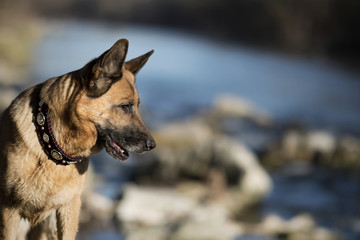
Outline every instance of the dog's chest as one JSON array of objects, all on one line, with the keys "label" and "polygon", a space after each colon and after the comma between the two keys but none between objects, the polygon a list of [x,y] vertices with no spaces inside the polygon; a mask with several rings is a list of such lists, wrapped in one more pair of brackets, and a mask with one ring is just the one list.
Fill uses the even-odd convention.
[{"label": "dog's chest", "polygon": [[24,174],[22,178],[18,178],[16,182],[19,182],[14,186],[17,198],[20,202],[22,215],[30,220],[34,218],[40,218],[36,220],[41,220],[49,215],[51,211],[56,209],[71,202],[75,197],[79,197],[84,187],[86,175],[86,173],[80,174],[77,171],[73,166],[61,166],[55,165],[51,162],[37,167],[29,174]]}]

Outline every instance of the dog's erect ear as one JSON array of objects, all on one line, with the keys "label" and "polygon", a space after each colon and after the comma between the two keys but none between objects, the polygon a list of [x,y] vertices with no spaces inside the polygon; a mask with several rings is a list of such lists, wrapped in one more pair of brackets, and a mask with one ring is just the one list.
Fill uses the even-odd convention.
[{"label": "dog's erect ear", "polygon": [[99,63],[98,67],[103,73],[106,76],[114,78],[118,77],[120,75],[121,77],[122,67],[123,65],[125,60],[128,49],[128,40],[124,39],[121,39],[116,42],[112,47],[101,56],[98,62]]},{"label": "dog's erect ear", "polygon": [[135,75],[139,72],[141,68],[145,65],[149,57],[153,54],[154,50],[152,50],[147,53],[131,60],[126,62],[125,64],[125,68],[131,72]]},{"label": "dog's erect ear", "polygon": [[116,42],[111,48],[100,56],[92,68],[93,77],[91,79],[88,84],[88,97],[98,97],[106,93],[113,83],[121,78],[122,74],[122,67],[124,63],[126,56],[128,48],[128,40],[122,39]]}]

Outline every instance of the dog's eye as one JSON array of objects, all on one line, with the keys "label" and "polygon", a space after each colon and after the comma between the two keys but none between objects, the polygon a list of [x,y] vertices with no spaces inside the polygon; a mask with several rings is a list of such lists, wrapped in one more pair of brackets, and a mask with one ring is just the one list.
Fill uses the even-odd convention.
[{"label": "dog's eye", "polygon": [[127,113],[131,112],[132,108],[132,105],[130,104],[123,104],[122,106],[121,104],[121,109],[125,112]]},{"label": "dog's eye", "polygon": [[132,103],[128,103],[124,104],[120,104],[115,106],[115,108],[119,108],[123,110],[125,113],[129,113],[133,112],[133,108],[134,104]]}]

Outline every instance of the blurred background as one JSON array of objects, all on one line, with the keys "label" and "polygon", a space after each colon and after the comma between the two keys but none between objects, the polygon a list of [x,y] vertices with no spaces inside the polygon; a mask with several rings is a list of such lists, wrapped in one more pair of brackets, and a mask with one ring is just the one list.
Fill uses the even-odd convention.
[{"label": "blurred background", "polygon": [[127,38],[130,42],[128,60],[152,49],[156,52],[138,75],[137,86],[142,100],[141,109],[145,121],[152,131],[158,146],[153,152],[141,156],[133,155],[127,162],[118,162],[103,152],[93,157],[87,189],[84,194],[79,233],[77,239],[184,240],[271,240],[282,239],[301,240],[360,239],[360,38],[360,2],[356,0],[221,0],[122,0],[53,0],[0,0],[0,111],[4,110],[21,91],[32,85],[79,68],[109,48],[119,38]]}]

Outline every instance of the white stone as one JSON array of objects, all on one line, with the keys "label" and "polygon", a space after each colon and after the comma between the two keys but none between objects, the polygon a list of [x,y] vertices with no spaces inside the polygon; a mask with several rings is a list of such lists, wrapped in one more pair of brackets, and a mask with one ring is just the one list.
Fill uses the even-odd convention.
[{"label": "white stone", "polygon": [[238,224],[236,224],[229,219],[228,211],[224,205],[215,203],[209,203],[207,204],[199,204],[191,211],[184,224],[182,224],[171,239],[174,240],[194,240],[192,239],[201,240],[228,240],[233,239],[238,236],[244,233],[243,228]]},{"label": "white stone", "polygon": [[254,104],[248,100],[238,96],[230,95],[221,95],[215,99],[213,110],[218,115],[226,117],[238,117],[247,118],[251,119],[259,124],[263,125],[267,125],[271,124],[272,120],[270,116],[266,111],[254,106]]},{"label": "white stone", "polygon": [[299,132],[295,131],[288,131],[283,138],[282,142],[282,146],[284,153],[286,157],[291,158],[297,157],[298,152],[302,150],[301,149],[303,146],[304,139],[303,138],[300,134]]},{"label": "white stone", "polygon": [[283,233],[287,232],[287,225],[286,221],[277,215],[272,214],[265,217],[261,225],[261,232],[267,236],[275,236],[279,234],[279,233]]},{"label": "white stone", "polygon": [[215,150],[216,158],[220,158],[219,162],[230,163],[235,164],[244,174],[240,180],[239,185],[239,191],[244,194],[248,195],[253,196],[255,201],[259,200],[266,196],[270,192],[272,188],[272,183],[271,179],[269,175],[259,163],[257,157],[246,146],[239,142],[234,139],[229,138],[225,136],[219,136],[216,138],[215,147],[214,145]]},{"label": "white stone", "polygon": [[186,222],[171,238],[171,240],[233,240],[237,236],[243,234],[243,230],[238,226],[234,224],[227,223],[205,222]]},{"label": "white stone", "polygon": [[126,240],[169,240],[169,232],[167,228],[161,227],[142,227],[140,228],[132,229],[131,231],[127,231],[125,232],[126,236]]},{"label": "white stone", "polygon": [[335,150],[336,144],[336,140],[334,136],[328,132],[322,131],[314,131],[308,133],[305,140],[309,149],[315,151],[317,151],[323,153],[331,153]]},{"label": "white stone", "polygon": [[316,226],[316,223],[312,217],[308,214],[301,214],[292,218],[288,223],[288,227],[290,232],[309,232],[313,230]]},{"label": "white stone", "polygon": [[341,240],[342,238],[336,233],[327,229],[321,227],[317,227],[312,234],[312,240]]},{"label": "white stone", "polygon": [[114,213],[114,202],[110,199],[105,196],[102,195],[92,191],[86,191],[83,193],[82,200],[82,213],[81,211],[82,216],[82,220],[90,220],[86,218],[94,218],[102,220],[108,220],[112,218]]},{"label": "white stone", "polygon": [[139,225],[144,226],[165,226],[165,225],[178,220],[187,216],[196,204],[194,200],[183,196],[172,189],[163,187],[138,187],[134,185],[130,185],[125,188],[124,197],[117,208],[116,213],[118,219],[125,224]]}]

